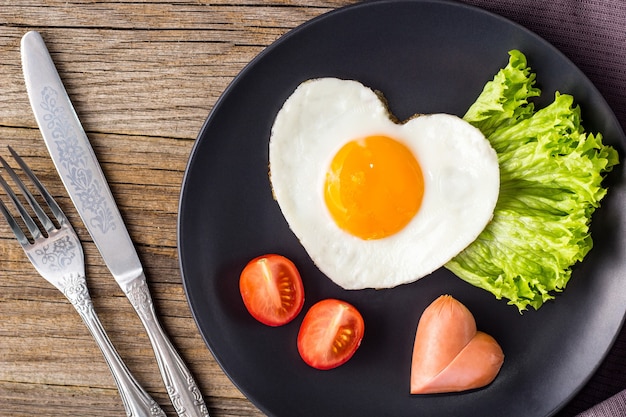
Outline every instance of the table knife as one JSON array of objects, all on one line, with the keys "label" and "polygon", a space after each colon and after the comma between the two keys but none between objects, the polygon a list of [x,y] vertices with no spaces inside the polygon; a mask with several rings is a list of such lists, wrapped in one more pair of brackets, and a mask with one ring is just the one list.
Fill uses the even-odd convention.
[{"label": "table knife", "polygon": [[64,185],[79,214],[110,271],[136,311],[149,336],[165,386],[177,414],[182,417],[208,416],[208,411],[199,389],[192,375],[163,330],[157,318],[142,266],[88,138],[79,120],[41,35],[32,30],[23,36],[21,44],[22,65],[30,103],[47,148]]}]

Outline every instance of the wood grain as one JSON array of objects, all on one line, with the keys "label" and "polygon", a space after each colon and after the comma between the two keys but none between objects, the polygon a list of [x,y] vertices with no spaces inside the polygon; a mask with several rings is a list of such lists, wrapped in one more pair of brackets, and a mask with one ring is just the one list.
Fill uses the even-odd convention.
[{"label": "wood grain", "polygon": [[[139,381],[170,415],[175,415],[162,383],[150,345],[139,319],[104,265],[65,192],[44,147],[27,99],[21,70],[19,44],[22,35],[29,30],[41,31],[95,150],[145,268],[155,305],[165,329],[196,377],[213,417],[264,415],[238,391],[216,363],[198,333],[183,291],[177,257],[176,228],[179,192],[188,157],[197,134],[216,100],[241,69],[268,45],[299,24],[352,1],[342,0],[226,1],[71,1],[1,0],[0,11],[0,155],[7,156],[4,145],[14,146],[55,196],[77,230],[84,245],[89,286],[95,307],[115,347]],[[64,296],[36,274],[8,228],[0,224],[0,416],[121,416],[125,414],[112,378],[94,341]]]}]

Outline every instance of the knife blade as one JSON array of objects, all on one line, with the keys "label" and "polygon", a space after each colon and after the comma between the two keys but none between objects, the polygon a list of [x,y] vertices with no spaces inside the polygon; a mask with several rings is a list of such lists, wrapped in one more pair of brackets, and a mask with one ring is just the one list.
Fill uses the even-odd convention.
[{"label": "knife blade", "polygon": [[177,414],[182,417],[209,416],[208,411],[199,389],[192,375],[163,330],[158,320],[140,260],[88,138],[76,113],[42,37],[37,31],[30,31],[23,36],[21,44],[21,58],[26,87],[31,106],[50,156],[69,195],[109,270],[135,309],[149,336],[166,389]]}]

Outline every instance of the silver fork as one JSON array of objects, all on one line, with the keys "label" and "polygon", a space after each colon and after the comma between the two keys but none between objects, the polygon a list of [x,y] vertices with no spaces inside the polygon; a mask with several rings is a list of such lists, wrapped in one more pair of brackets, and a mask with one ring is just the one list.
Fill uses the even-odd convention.
[{"label": "silver fork", "polygon": [[28,236],[5,204],[0,199],[0,209],[29,259],[41,276],[62,292],[75,308],[93,336],[102,352],[117,385],[127,416],[166,417],[165,413],[132,376],[114,348],[96,314],[87,288],[84,269],[84,257],[81,243],[68,220],[53,198],[21,158],[12,148],[8,147],[12,156],[38,191],[56,220],[57,224],[52,221],[18,175],[0,155],[0,162],[32,209],[44,230],[41,229],[5,179],[0,174],[0,184],[19,213],[28,232]]}]

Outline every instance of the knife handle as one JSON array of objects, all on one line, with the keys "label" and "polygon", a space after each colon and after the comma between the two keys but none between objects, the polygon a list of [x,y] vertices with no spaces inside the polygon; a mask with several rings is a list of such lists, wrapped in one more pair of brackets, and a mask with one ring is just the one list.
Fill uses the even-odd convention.
[{"label": "knife handle", "polygon": [[175,410],[179,417],[209,417],[208,410],[201,393],[191,373],[168,338],[161,326],[156,315],[150,293],[143,273],[130,282],[124,290],[128,298],[138,314],[146,330],[153,348],[161,375]]},{"label": "knife handle", "polygon": [[60,288],[77,311],[97,343],[113,376],[125,409],[127,416],[140,417],[166,417],[165,413],[143,388],[139,384],[132,375],[116,351],[106,333],[95,311],[84,280],[84,276],[80,276],[78,284],[68,288]]}]

